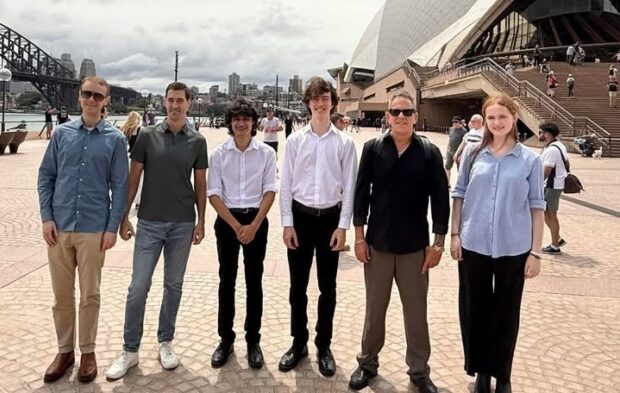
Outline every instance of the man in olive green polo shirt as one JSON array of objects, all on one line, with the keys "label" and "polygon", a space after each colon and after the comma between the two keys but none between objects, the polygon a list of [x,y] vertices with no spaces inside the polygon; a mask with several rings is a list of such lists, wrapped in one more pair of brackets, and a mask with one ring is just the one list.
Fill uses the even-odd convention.
[{"label": "man in olive green polo shirt", "polygon": [[[166,88],[166,102],[167,118],[160,124],[142,129],[132,149],[128,200],[131,207],[137,191],[140,175],[144,169],[144,177],[134,251],[132,280],[128,292],[125,314],[123,354],[106,372],[108,379],[122,378],[129,369],[138,363],[138,351],[142,335],[146,300],[154,271],[163,247],[164,253],[164,291],[159,320],[158,340],[160,344],[159,357],[162,368],[173,369],[179,365],[179,361],[170,343],[174,337],[176,317],[181,299],[184,274],[192,243],[199,244],[203,238],[206,201],[206,172],[208,164],[206,140],[186,119],[186,113],[191,104],[191,92],[185,84],[175,81]],[[135,233],[126,213],[120,228],[120,236],[126,241]],[[194,187],[191,181],[192,169],[194,173]],[[195,206],[198,213],[198,223],[196,224]]]}]

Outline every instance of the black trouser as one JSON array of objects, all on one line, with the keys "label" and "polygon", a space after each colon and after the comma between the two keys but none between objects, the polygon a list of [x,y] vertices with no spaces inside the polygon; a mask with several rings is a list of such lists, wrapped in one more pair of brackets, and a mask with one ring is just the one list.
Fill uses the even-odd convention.
[{"label": "black trouser", "polygon": [[332,251],[329,243],[334,232],[337,228],[340,216],[340,208],[336,209],[332,212],[317,216],[300,210],[294,202],[292,209],[295,229],[299,243],[296,250],[287,249],[290,275],[290,287],[289,300],[291,307],[291,334],[293,338],[293,345],[298,348],[305,346],[309,337],[307,311],[307,288],[314,253],[316,249],[316,260],[318,284],[320,293],[318,301],[318,319],[316,325],[316,334],[315,343],[318,348],[330,347],[333,330],[333,320],[336,303],[336,281],[339,256],[339,252]]},{"label": "black trouser", "polygon": [[512,362],[518,334],[521,302],[524,284],[524,268],[529,252],[521,255],[493,258],[463,249],[463,260],[458,264],[459,274],[459,307],[460,321],[465,360],[465,370],[470,375],[481,373],[491,375],[501,381],[510,381]]},{"label": "black trouser", "polygon": [[[220,282],[219,286],[218,333],[222,340],[233,342],[236,334],[233,330],[233,324],[235,313],[235,286],[237,274],[239,254],[240,247],[243,248],[246,286],[246,317],[244,327],[246,333],[245,338],[248,345],[252,345],[260,341],[260,332],[263,307],[263,294],[262,285],[263,263],[265,257],[268,231],[268,221],[266,217],[256,233],[254,240],[248,244],[240,244],[234,231],[223,219],[218,216],[214,226],[217,243]],[[242,226],[250,224],[257,214],[257,209],[247,213],[232,212],[234,216]]]},{"label": "black trouser", "polygon": [[278,142],[274,142],[264,141],[264,143],[268,145],[274,149],[277,154],[278,151]]}]

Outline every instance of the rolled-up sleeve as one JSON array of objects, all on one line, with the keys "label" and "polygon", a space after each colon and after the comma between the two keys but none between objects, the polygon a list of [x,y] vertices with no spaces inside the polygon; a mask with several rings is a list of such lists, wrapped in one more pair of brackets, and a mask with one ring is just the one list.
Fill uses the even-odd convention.
[{"label": "rolled-up sleeve", "polygon": [[263,195],[268,192],[277,192],[276,173],[276,155],[272,148],[270,148],[266,151],[268,151],[263,176],[262,193]]},{"label": "rolled-up sleeve", "polygon": [[471,171],[472,159],[472,154],[477,145],[472,144],[468,144],[463,153],[460,168],[458,172],[457,182],[454,189],[451,194],[451,198],[457,198],[464,199],[467,188],[469,181],[469,176]]},{"label": "rolled-up sleeve", "polygon": [[540,157],[536,157],[533,163],[529,177],[528,176],[529,190],[528,197],[531,210],[532,209],[539,209],[544,210],[546,207],[546,203],[544,197],[544,171],[542,161]]},{"label": "rolled-up sleeve", "polygon": [[212,154],[210,159],[209,168],[207,179],[207,197],[213,196],[217,196],[222,198],[223,187],[222,182],[222,170],[221,161],[222,153],[218,147]]}]

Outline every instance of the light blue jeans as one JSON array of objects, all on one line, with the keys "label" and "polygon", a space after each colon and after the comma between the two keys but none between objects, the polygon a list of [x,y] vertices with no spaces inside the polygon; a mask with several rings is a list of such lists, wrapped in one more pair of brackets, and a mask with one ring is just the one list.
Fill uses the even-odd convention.
[{"label": "light blue jeans", "polygon": [[146,301],[151,284],[154,271],[163,247],[164,255],[164,289],[159,319],[158,342],[171,341],[174,336],[176,319],[182,295],[182,284],[190,251],[194,222],[169,222],[138,220],[133,259],[133,268],[132,279],[128,291],[125,313],[124,336],[124,350],[130,352],[138,352],[143,332],[143,325]]}]

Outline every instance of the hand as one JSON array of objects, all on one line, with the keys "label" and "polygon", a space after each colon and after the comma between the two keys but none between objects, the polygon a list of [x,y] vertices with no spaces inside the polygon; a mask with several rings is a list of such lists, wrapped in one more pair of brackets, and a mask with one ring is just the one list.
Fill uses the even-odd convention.
[{"label": "hand", "polygon": [[369,263],[370,261],[370,256],[369,249],[368,245],[365,240],[363,240],[358,243],[358,241],[355,242],[354,251],[355,249],[355,255],[358,261],[364,263]]},{"label": "hand", "polygon": [[462,249],[460,240],[460,236],[456,235],[458,236],[453,236],[451,237],[450,248],[451,255],[454,260],[460,261],[463,259],[462,256]]},{"label": "hand", "polygon": [[204,223],[198,223],[194,228],[193,230],[192,239],[194,245],[196,245],[200,244],[203,239],[205,235],[205,232]]},{"label": "hand", "polygon": [[346,230],[341,228],[337,228],[334,232],[331,238],[330,242],[330,246],[332,246],[331,250],[334,251],[341,251],[344,247],[345,242],[346,238]]},{"label": "hand", "polygon": [[121,222],[119,229],[119,234],[121,238],[122,239],[126,241],[130,239],[133,236],[135,236],[135,232],[133,227],[131,223],[128,219],[126,219]]},{"label": "hand", "polygon": [[58,231],[55,223],[52,219],[43,223],[42,227],[42,231],[43,237],[48,246],[52,247],[57,244],[58,238]]},{"label": "hand", "polygon": [[112,248],[115,244],[116,243],[117,235],[115,232],[104,232],[102,237],[101,244],[101,251],[105,251]]},{"label": "hand", "polygon": [[285,227],[284,230],[283,235],[283,239],[285,244],[287,248],[295,250],[299,245],[296,233],[294,227]]},{"label": "hand", "polygon": [[243,244],[247,244],[253,241],[254,238],[256,234],[258,228],[252,223],[253,224],[246,225],[241,227],[240,233],[238,235],[238,240]]},{"label": "hand", "polygon": [[531,255],[529,255],[526,261],[524,272],[524,276],[526,279],[533,278],[539,275],[541,268],[541,260]]},{"label": "hand", "polygon": [[427,246],[425,249],[425,253],[424,262],[422,267],[421,274],[425,275],[427,271],[433,268],[439,264],[444,248],[435,246]]}]

